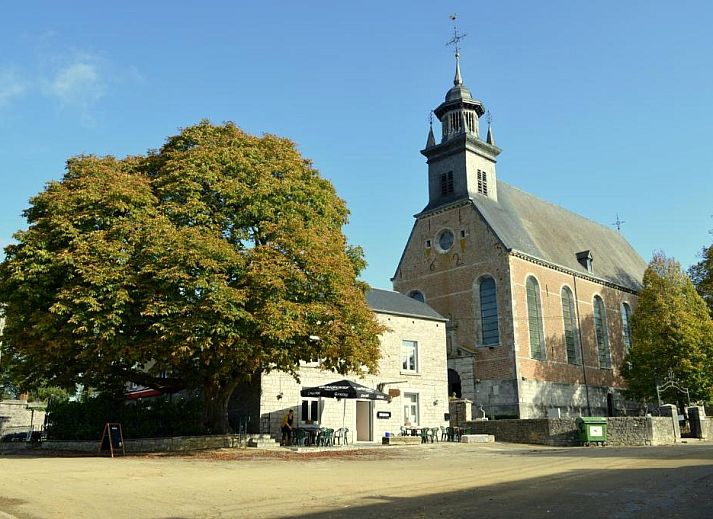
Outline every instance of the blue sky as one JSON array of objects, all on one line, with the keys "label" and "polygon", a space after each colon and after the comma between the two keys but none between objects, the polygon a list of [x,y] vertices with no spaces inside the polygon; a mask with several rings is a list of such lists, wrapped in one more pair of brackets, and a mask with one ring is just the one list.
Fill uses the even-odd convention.
[{"label": "blue sky", "polygon": [[503,150],[498,162],[499,179],[608,226],[620,216],[623,234],[647,262],[655,250],[662,250],[686,266],[696,261],[698,250],[711,243],[713,223],[713,3],[706,1],[639,1],[359,2],[141,2],[128,0],[112,8],[95,1],[53,2],[14,2],[3,7],[0,38],[0,246],[11,242],[13,233],[25,225],[20,213],[49,180],[62,178],[66,158],[79,154],[136,155],[161,146],[167,136],[206,117],[216,123],[230,120],[252,133],[269,132],[292,138],[345,199],[352,213],[346,232],[351,243],[363,246],[369,266],[362,277],[376,287],[391,288],[390,282],[414,219],[427,200],[426,162],[419,152],[426,143],[429,111],[438,105],[453,81],[453,50],[444,44],[453,35],[449,15],[456,11],[463,39],[461,64],[464,82],[492,113],[496,142]]}]

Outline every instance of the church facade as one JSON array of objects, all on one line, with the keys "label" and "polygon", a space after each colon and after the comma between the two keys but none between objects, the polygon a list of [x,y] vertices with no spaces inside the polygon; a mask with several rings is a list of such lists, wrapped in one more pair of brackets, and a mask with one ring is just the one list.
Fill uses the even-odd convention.
[{"label": "church facade", "polygon": [[482,138],[479,122],[486,110],[463,83],[457,51],[454,85],[434,112],[443,129],[438,143],[431,128],[423,154],[428,164],[428,205],[419,212],[392,281],[395,290],[427,303],[448,319],[447,334],[449,393],[473,401],[475,416],[532,418],[548,416],[613,415],[632,411],[620,392],[626,385],[619,372],[631,341],[629,321],[636,302],[646,264],[618,232],[510,186],[496,177],[496,160],[501,151],[495,144],[491,127]]}]

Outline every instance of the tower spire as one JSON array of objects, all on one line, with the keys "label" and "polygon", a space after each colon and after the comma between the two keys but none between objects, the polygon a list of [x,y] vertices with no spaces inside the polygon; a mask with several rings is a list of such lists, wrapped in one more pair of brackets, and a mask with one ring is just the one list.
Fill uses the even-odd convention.
[{"label": "tower spire", "polygon": [[456,14],[454,14],[449,17],[453,22],[453,38],[446,44],[447,46],[452,45],[455,47],[455,52],[456,68],[454,80],[454,85],[457,86],[462,85],[462,80],[460,71],[459,60],[460,56],[459,47],[459,42],[468,35],[460,32],[459,34],[456,23]]}]

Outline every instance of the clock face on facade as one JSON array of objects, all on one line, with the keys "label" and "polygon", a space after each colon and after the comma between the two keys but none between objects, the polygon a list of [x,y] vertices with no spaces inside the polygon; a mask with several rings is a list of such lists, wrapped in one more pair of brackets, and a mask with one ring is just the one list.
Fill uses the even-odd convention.
[{"label": "clock face on facade", "polygon": [[442,252],[446,252],[453,246],[454,240],[454,235],[452,231],[448,229],[444,229],[446,230],[441,231],[439,235],[437,240],[439,247]]}]

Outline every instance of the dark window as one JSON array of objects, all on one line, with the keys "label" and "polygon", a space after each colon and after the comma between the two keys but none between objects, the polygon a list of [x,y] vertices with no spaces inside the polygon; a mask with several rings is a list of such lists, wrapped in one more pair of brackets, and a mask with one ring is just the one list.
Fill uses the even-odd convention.
[{"label": "dark window", "polygon": [[301,405],[301,420],[305,422],[315,422],[319,420],[318,414],[319,406],[319,400],[302,400]]},{"label": "dark window", "polygon": [[580,351],[575,309],[573,296],[571,291],[568,287],[564,287],[561,293],[565,338],[566,351],[567,355],[567,361],[571,364],[580,364],[580,360],[579,355]]},{"label": "dark window", "polygon": [[530,347],[530,354],[533,359],[544,360],[545,356],[545,345],[540,297],[539,285],[534,277],[529,277],[526,283]]},{"label": "dark window", "polygon": [[411,298],[421,302],[425,302],[425,298],[423,293],[417,290],[412,291],[407,295]]},{"label": "dark window", "polygon": [[482,345],[493,345],[499,343],[499,333],[497,308],[496,287],[494,279],[490,277],[481,280],[479,290],[482,337]]},{"label": "dark window", "polygon": [[607,327],[604,303],[600,296],[595,296],[593,303],[594,317],[595,331],[599,364],[599,368],[611,368],[611,363],[608,340],[607,337]]},{"label": "dark window", "polygon": [[441,189],[442,195],[446,195],[450,194],[454,192],[453,176],[453,172],[449,170],[449,172],[441,174]]}]

